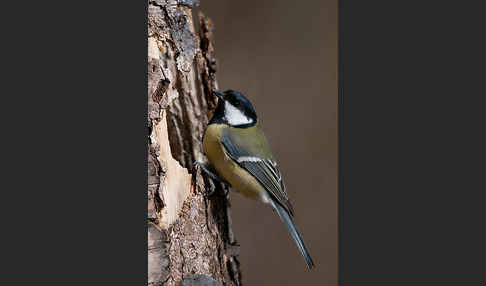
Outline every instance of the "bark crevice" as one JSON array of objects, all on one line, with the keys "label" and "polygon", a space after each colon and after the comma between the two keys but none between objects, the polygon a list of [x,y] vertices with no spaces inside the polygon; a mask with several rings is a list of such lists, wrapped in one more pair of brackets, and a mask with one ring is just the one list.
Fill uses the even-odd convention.
[{"label": "bark crevice", "polygon": [[217,184],[217,194],[209,198],[206,195],[210,186],[200,170],[192,170],[192,163],[203,158],[201,142],[205,127],[214,109],[216,101],[210,90],[217,88],[216,75],[216,64],[212,23],[202,13],[198,15],[199,31],[195,32],[191,7],[197,6],[198,1],[153,0],[149,1],[148,14],[148,144],[148,267],[148,285],[241,285],[241,275],[239,269],[237,245],[232,232],[229,203],[222,186]]}]

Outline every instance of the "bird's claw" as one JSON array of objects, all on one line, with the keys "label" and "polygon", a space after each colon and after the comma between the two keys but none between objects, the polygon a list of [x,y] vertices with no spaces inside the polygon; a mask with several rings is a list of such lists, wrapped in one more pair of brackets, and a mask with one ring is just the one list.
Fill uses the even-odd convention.
[{"label": "bird's claw", "polygon": [[[214,182],[215,181],[220,182],[225,190],[226,189],[232,186],[227,182],[223,180],[216,174],[210,170],[208,166],[205,165],[205,164],[198,161],[193,162],[193,168],[200,167],[209,178],[210,188],[209,193],[208,191],[207,196],[211,196],[215,194],[216,192],[216,188]],[[228,193],[229,192],[225,192],[225,197]]]}]

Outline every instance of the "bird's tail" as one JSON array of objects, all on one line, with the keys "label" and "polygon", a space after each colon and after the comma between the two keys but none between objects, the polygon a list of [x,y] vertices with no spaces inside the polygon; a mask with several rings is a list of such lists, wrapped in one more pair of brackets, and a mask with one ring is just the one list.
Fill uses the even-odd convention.
[{"label": "bird's tail", "polygon": [[288,229],[291,235],[295,241],[300,251],[306,262],[309,269],[312,269],[314,265],[313,261],[305,244],[303,240],[302,236],[296,227],[292,219],[287,212],[278,202],[274,202],[273,205],[280,217],[283,222]]}]

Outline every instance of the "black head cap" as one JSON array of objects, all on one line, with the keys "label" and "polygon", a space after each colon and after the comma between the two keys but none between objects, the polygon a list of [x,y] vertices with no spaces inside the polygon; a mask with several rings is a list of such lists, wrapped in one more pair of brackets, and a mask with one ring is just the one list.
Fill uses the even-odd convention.
[{"label": "black head cap", "polygon": [[257,121],[257,117],[256,112],[252,104],[241,92],[234,90],[228,90],[224,91],[213,90],[214,94],[219,98],[218,104],[214,115],[210,123],[224,123],[230,125],[234,127],[247,127],[255,125]]}]

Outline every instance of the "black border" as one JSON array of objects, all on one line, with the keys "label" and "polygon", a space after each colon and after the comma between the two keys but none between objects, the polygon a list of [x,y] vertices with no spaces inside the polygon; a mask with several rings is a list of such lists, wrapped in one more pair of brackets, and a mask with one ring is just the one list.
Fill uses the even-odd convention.
[{"label": "black border", "polygon": [[343,84],[343,50],[342,52],[343,44],[343,36],[342,32],[343,22],[343,11],[342,7],[343,1],[338,1],[338,75],[338,137],[338,208],[338,281],[338,285],[342,286],[344,281],[343,262],[342,238],[343,226],[344,203],[343,199],[344,187],[343,164],[343,121],[344,117]]},{"label": "black border", "polygon": [[3,121],[8,127],[2,128],[2,142],[10,145],[4,147],[2,185],[4,220],[2,233],[4,268],[2,275],[3,285],[74,285],[147,285],[146,181],[147,177],[146,153],[147,63],[147,1],[110,1],[50,2],[10,2],[2,7],[3,17],[2,50],[7,59],[2,62],[2,109]]},{"label": "black border", "polygon": [[[484,18],[480,8],[468,3],[438,3],[430,1],[395,2],[391,1],[339,1],[340,125],[340,164],[339,273],[340,285],[484,285],[486,280],[480,269],[483,265],[485,235],[478,232],[484,229],[484,200],[479,198],[486,188],[483,177],[484,169],[484,104],[480,103],[485,93],[483,76],[485,45],[478,41],[478,35],[483,34]],[[344,60],[346,64],[346,83],[344,83]]]}]

